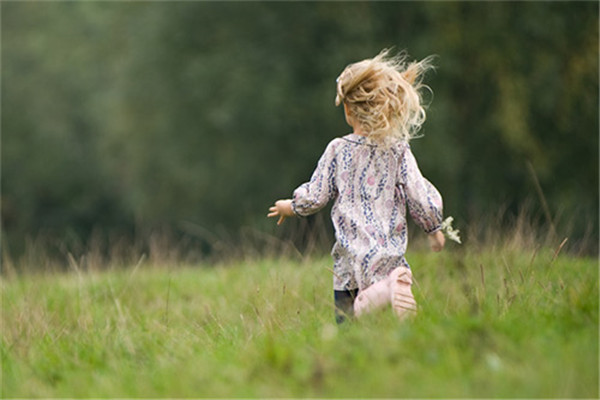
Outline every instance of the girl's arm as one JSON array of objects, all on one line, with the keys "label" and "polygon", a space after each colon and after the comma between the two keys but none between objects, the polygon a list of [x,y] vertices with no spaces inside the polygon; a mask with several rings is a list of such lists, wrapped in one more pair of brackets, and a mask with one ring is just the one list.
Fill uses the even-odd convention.
[{"label": "girl's arm", "polygon": [[407,198],[407,204],[410,214],[413,219],[424,231],[430,235],[430,243],[434,251],[439,251],[444,244],[443,233],[440,232],[443,216],[443,203],[441,195],[438,191],[421,173],[418,167],[416,160],[409,147],[404,150],[404,156],[401,165],[401,171],[402,179],[405,184],[405,190]]},{"label": "girl's arm", "polygon": [[335,154],[335,150],[339,139],[334,139],[327,147],[320,159],[315,169],[309,182],[302,184],[294,191],[291,205],[293,213],[300,216],[307,216],[317,212],[326,206],[329,201],[336,197],[337,193],[337,189],[335,181],[335,172],[337,167]]},{"label": "girl's arm", "polygon": [[336,196],[337,192],[335,184],[334,173],[336,168],[334,139],[328,146],[319,161],[317,167],[313,173],[310,181],[303,184],[295,190],[293,199],[278,200],[269,210],[267,217],[279,217],[277,224],[281,225],[286,218],[298,215],[305,216],[316,213],[326,205],[330,200]]}]

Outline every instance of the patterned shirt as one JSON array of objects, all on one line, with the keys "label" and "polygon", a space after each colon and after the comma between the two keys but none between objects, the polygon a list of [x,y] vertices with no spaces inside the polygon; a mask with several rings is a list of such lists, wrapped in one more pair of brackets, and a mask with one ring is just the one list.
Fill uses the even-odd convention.
[{"label": "patterned shirt", "polygon": [[406,212],[407,208],[414,221],[427,233],[433,233],[441,228],[442,216],[442,199],[440,193],[421,173],[408,144],[402,143],[387,147],[374,145],[363,136],[351,134],[331,140],[319,161],[310,181],[303,184],[294,191],[292,206],[295,213],[301,217],[316,213],[330,201],[334,201],[331,213],[336,239],[332,252],[334,263],[334,290],[363,289],[384,278],[395,268],[402,265],[409,267],[404,255],[407,247],[407,231]]}]

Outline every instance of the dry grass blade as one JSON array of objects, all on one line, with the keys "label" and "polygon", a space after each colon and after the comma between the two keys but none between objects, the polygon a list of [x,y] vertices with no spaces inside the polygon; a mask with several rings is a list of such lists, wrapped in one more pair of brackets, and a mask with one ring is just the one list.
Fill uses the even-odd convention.
[{"label": "dry grass blade", "polygon": [[568,237],[565,237],[558,247],[554,253],[553,257],[551,262],[554,262],[558,256],[564,246],[567,242],[568,241]]}]

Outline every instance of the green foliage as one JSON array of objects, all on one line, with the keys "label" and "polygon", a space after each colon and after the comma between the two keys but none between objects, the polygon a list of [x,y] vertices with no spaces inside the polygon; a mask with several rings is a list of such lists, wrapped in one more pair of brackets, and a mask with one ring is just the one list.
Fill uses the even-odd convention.
[{"label": "green foliage", "polygon": [[598,4],[594,2],[464,2],[289,2],[167,2],[98,4],[93,2],[2,2],[2,219],[5,247],[27,237],[42,234],[65,240],[70,237],[88,239],[94,228],[128,233],[163,224],[178,229],[180,221],[190,221],[212,231],[259,224],[271,200],[289,195],[292,189],[307,179],[328,140],[348,132],[341,111],[333,106],[335,78],[347,63],[372,56],[385,47],[406,48],[415,59],[437,53],[438,72],[426,78],[435,94],[423,132],[426,137],[413,145],[424,173],[442,190],[448,212],[468,224],[505,206],[514,214],[526,198],[540,203],[527,162],[531,164],[550,208],[551,218],[573,236],[598,235]]},{"label": "green foliage", "polygon": [[301,262],[281,258],[239,262],[207,268],[203,265],[141,264],[135,267],[107,269],[102,272],[83,271],[73,262],[73,271],[66,274],[37,273],[2,278],[2,397],[190,397],[263,398],[268,397],[437,398],[598,398],[598,272],[596,260],[557,255],[555,249],[539,248],[535,251],[504,245],[481,250],[461,249],[439,254],[415,252],[409,256],[416,280],[414,291],[421,311],[411,322],[399,323],[388,309],[336,327],[333,316],[329,259],[307,259]]}]

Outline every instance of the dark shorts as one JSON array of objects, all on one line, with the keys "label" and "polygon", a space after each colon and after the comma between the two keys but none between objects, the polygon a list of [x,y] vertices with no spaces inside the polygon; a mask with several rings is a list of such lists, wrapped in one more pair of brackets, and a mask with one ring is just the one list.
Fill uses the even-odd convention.
[{"label": "dark shorts", "polygon": [[358,288],[353,290],[346,290],[340,291],[334,290],[335,316],[336,322],[339,324],[343,323],[348,317],[354,317],[354,312],[353,307],[354,301],[358,293]]}]

